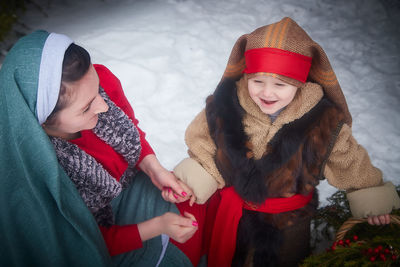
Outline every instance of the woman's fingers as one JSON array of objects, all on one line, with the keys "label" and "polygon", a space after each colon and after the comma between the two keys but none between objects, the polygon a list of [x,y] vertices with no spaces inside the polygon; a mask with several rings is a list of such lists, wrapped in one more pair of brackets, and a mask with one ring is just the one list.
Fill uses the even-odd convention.
[{"label": "woman's fingers", "polygon": [[185,217],[191,219],[192,221],[191,225],[195,227],[198,227],[198,223],[194,215],[185,211],[184,214]]},{"label": "woman's fingers", "polygon": [[182,202],[188,200],[193,194],[192,190],[182,181],[178,179],[176,179],[175,184],[176,182],[176,186],[171,189],[176,193],[178,201]]},{"label": "woman's fingers", "polygon": [[162,194],[162,196],[164,200],[172,203],[176,203],[177,202],[177,198],[172,191],[172,189],[168,187],[164,187],[161,194]]},{"label": "woman's fingers", "polygon": [[187,184],[180,180],[177,180],[178,184],[183,188],[183,191],[181,195],[183,195],[182,201],[185,201],[189,199],[193,196],[194,196],[194,194],[190,187]]},{"label": "woman's fingers", "polygon": [[191,201],[190,205],[191,207],[196,199],[191,189],[183,182],[179,180],[178,179],[176,183],[179,185],[178,190],[182,190],[181,191],[180,195],[176,190],[177,187],[174,188],[176,189],[169,187],[164,187],[163,190],[166,189],[170,190],[169,199],[173,199],[173,203],[177,203],[184,202],[190,199]]},{"label": "woman's fingers", "polygon": [[178,242],[182,243],[186,242],[190,238],[191,238],[198,229],[197,224],[193,215],[185,212],[183,216],[174,213],[168,212],[163,215],[166,232],[169,236]]},{"label": "woman's fingers", "polygon": [[198,224],[197,224],[196,220],[192,214],[192,217],[186,217],[180,216],[176,223],[177,224],[183,227],[197,227]]}]

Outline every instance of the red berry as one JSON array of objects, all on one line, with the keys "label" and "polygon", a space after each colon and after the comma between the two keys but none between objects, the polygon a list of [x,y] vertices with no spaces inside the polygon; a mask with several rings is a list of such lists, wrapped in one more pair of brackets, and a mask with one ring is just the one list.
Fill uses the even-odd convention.
[{"label": "red berry", "polygon": [[331,249],[333,252],[336,248],[336,246],[332,246]]},{"label": "red berry", "polygon": [[384,248],[382,247],[384,246],[380,245],[376,248],[380,251]]},{"label": "red berry", "polygon": [[384,251],[385,254],[389,254],[390,252],[390,251],[387,247]]},{"label": "red berry", "polygon": [[372,254],[373,250],[372,248],[368,248],[368,250],[367,250],[369,254]]},{"label": "red berry", "polygon": [[394,262],[397,258],[397,256],[396,255],[392,255],[392,257],[391,257]]},{"label": "red berry", "polygon": [[379,253],[379,249],[377,248],[376,248],[374,249],[374,253],[377,253],[375,254]]},{"label": "red berry", "polygon": [[338,244],[342,246],[343,246],[344,243],[343,240],[339,240]]},{"label": "red berry", "polygon": [[353,238],[354,241],[357,241],[358,240],[358,236],[356,235],[354,235]]},{"label": "red berry", "polygon": [[386,258],[384,254],[381,254],[379,255],[382,260],[385,261],[386,261]]},{"label": "red berry", "polygon": [[373,262],[377,259],[373,256],[371,258],[370,256],[370,261]]},{"label": "red berry", "polygon": [[345,242],[348,246],[351,242],[350,239],[346,239]]}]

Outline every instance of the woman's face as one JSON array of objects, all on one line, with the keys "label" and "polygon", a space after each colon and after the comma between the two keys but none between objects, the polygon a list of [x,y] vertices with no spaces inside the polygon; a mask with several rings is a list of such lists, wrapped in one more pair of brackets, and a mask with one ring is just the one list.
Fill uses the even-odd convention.
[{"label": "woman's face", "polygon": [[44,124],[43,126],[48,135],[64,138],[68,140],[73,139],[79,136],[79,132],[83,130],[92,129],[96,126],[98,119],[98,113],[105,112],[108,110],[108,106],[100,95],[99,92],[99,78],[93,66],[91,65],[88,71],[80,80],[73,82],[65,82],[63,83],[67,88],[68,93],[66,106],[57,113],[53,123],[49,125]]},{"label": "woman's face", "polygon": [[281,109],[287,106],[294,98],[298,88],[279,79],[271,76],[265,75],[257,75],[253,77],[248,79],[248,88],[249,94],[252,99],[257,105],[263,113],[270,115],[275,113]]}]

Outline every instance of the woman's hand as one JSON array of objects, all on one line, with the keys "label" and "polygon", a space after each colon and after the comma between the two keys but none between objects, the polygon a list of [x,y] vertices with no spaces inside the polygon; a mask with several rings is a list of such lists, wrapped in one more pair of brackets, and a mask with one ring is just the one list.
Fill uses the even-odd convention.
[{"label": "woman's hand", "polygon": [[142,241],[145,241],[160,235],[165,234],[172,238],[180,243],[184,243],[194,235],[198,228],[198,224],[195,218],[192,214],[185,212],[183,216],[170,212],[168,212],[162,215],[143,222],[138,224],[138,230]]},{"label": "woman's hand", "polygon": [[384,214],[386,215],[373,216],[369,216],[367,220],[370,225],[382,225],[389,224],[390,222],[390,218],[389,214]]},{"label": "woman's hand", "polygon": [[184,243],[194,235],[198,228],[198,224],[195,218],[192,214],[185,212],[183,217],[174,213],[168,212],[161,216],[161,218],[163,229],[163,233],[167,235],[176,241],[180,243]]},{"label": "woman's hand", "polygon": [[[167,170],[161,165],[156,157],[152,154],[145,157],[139,165],[139,166],[150,178],[154,185],[162,191],[162,196],[165,200],[170,202],[175,203],[183,202],[189,199],[194,198],[193,196],[194,195],[192,191],[186,184],[179,180],[177,178],[174,174]],[[190,203],[194,202],[194,199]]]},{"label": "woman's hand", "polygon": [[183,194],[182,192],[183,197],[179,195],[169,187],[163,187],[162,192],[162,197],[167,201],[174,203],[178,203],[183,202],[189,199],[190,197],[190,201],[189,205],[192,206],[196,199],[192,191],[184,182],[180,180],[175,177],[177,180],[178,185],[183,189]]}]

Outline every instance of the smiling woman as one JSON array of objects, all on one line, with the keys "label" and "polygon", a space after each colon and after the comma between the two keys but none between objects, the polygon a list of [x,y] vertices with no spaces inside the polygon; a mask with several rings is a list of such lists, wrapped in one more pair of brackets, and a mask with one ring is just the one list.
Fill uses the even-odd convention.
[{"label": "smiling woman", "polygon": [[[64,35],[42,31],[37,31],[19,40],[7,57],[0,72],[1,116],[1,162],[1,206],[0,235],[3,242],[0,255],[0,266],[87,266],[162,265],[197,266],[200,259],[205,206],[196,205],[190,206],[187,200],[193,196],[191,190],[160,164],[138,123],[118,79],[103,65],[92,65],[88,52]],[[22,237],[20,232],[28,234]]]},{"label": "smiling woman", "polygon": [[[98,119],[98,114],[108,110],[108,106],[100,95],[99,88],[99,78],[93,66],[91,64],[81,78],[77,74],[77,80],[69,80],[65,79],[63,74],[61,81],[61,87],[59,99],[53,111],[42,125],[48,135],[59,137],[69,140],[80,137],[80,131],[92,129],[96,126]],[[69,49],[77,45],[71,45]]]}]

